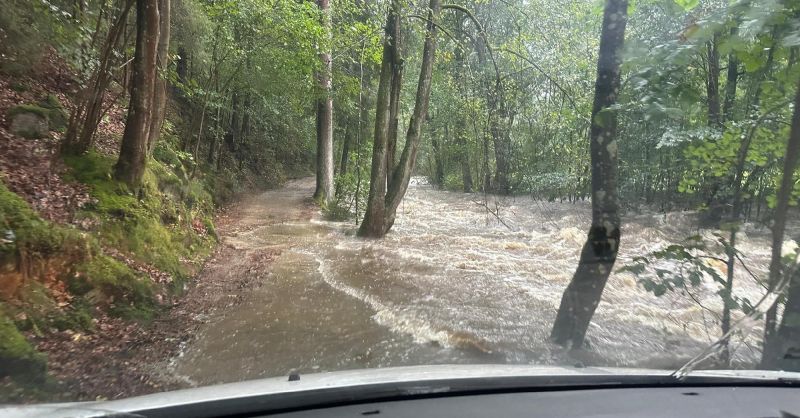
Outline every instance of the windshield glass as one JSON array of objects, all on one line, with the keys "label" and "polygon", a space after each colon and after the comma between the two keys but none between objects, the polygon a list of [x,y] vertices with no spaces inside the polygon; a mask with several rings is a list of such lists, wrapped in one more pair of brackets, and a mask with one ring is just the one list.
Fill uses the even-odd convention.
[{"label": "windshield glass", "polygon": [[798,264],[800,181],[800,3],[776,1],[618,0],[424,0],[5,0],[0,20],[0,403],[118,399],[156,392],[268,377],[409,365],[476,364],[637,368],[685,375],[697,370],[750,369],[800,371],[800,271]]}]

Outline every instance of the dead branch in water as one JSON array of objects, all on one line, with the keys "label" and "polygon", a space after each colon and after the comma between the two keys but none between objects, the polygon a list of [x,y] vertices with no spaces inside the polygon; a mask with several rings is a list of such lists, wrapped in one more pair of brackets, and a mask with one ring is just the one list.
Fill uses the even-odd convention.
[{"label": "dead branch in water", "polygon": [[[492,214],[498,221],[512,232],[516,232],[517,230],[506,223],[499,215],[499,208],[497,208],[493,211],[488,205],[486,201],[482,201],[472,200],[472,202],[476,204],[484,207],[488,213]],[[496,207],[498,202],[495,201]]]}]

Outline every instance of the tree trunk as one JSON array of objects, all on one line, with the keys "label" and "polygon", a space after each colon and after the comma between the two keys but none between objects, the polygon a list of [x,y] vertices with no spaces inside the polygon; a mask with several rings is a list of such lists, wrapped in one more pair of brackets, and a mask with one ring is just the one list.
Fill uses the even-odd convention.
[{"label": "tree trunk", "polygon": [[159,33],[157,57],[157,77],[154,88],[151,121],[148,136],[148,155],[151,155],[160,135],[165,118],[167,98],[167,75],[169,64],[170,27],[171,11],[171,0],[158,0],[159,15],[160,19],[159,26]]},{"label": "tree trunk", "polygon": [[393,62],[397,56],[396,51],[398,38],[394,34],[399,33],[401,4],[399,0],[392,0],[387,17],[387,23],[385,29],[382,60],[376,100],[376,112],[373,151],[371,169],[370,185],[366,210],[358,232],[358,236],[379,237],[384,236],[385,210],[385,196],[387,187],[386,156],[391,114],[390,109],[392,78],[394,79],[396,67]]},{"label": "tree trunk", "polygon": [[444,183],[444,167],[441,153],[441,149],[437,135],[432,135],[431,137],[433,153],[434,161],[434,176],[433,183],[441,187]]},{"label": "tree trunk", "polygon": [[707,44],[708,63],[707,70],[707,95],[708,117],[708,125],[712,127],[718,127],[721,125],[720,112],[719,82],[720,67],[719,69],[718,39],[718,35],[715,34]]},{"label": "tree trunk", "polygon": [[503,87],[499,79],[495,84],[495,90],[490,99],[490,114],[489,127],[492,138],[495,151],[495,177],[494,188],[497,193],[504,194],[509,194],[508,169],[508,165],[510,149],[510,145],[506,142],[510,137],[504,134],[501,124],[502,120],[506,117],[503,91]]},{"label": "tree trunk", "polygon": [[[800,274],[796,272],[792,276],[782,321],[776,331],[776,312],[773,308],[769,310],[765,326],[764,347],[762,355],[761,368],[768,369],[776,369],[800,371],[800,317]],[[772,248],[769,275],[769,288],[771,292],[776,290],[784,274],[781,254],[785,230],[788,209],[795,180],[794,174],[800,158],[800,85],[795,95],[795,104],[790,133],[784,160],[783,173],[777,197],[777,203],[773,215],[772,238]]]},{"label": "tree trunk", "polygon": [[331,33],[331,18],[329,0],[317,0],[317,5],[322,13],[322,24],[326,31],[326,46],[319,55],[323,68],[317,72],[317,81],[320,96],[317,100],[316,133],[317,141],[316,176],[316,187],[313,198],[325,203],[330,202],[334,196],[333,132],[333,100],[331,92],[332,86],[332,60],[330,51]]},{"label": "tree trunk", "polygon": [[406,192],[416,160],[417,153],[419,148],[424,120],[427,115],[432,83],[432,76],[437,44],[437,27],[435,23],[438,19],[441,8],[440,0],[430,0],[428,14],[426,36],[424,44],[421,66],[414,106],[406,135],[404,148],[399,161],[392,175],[392,182],[387,189],[386,204],[385,227],[384,234],[391,228],[394,222],[397,210]]},{"label": "tree trunk", "polygon": [[184,47],[179,47],[178,52],[178,58],[176,64],[176,72],[177,78],[179,83],[184,84],[188,81],[188,59],[187,52]]},{"label": "tree trunk", "polygon": [[587,330],[593,314],[599,303],[606,282],[615,262],[621,236],[617,192],[617,171],[616,112],[610,109],[616,102],[620,84],[620,69],[621,55],[627,18],[627,0],[608,0],[605,6],[600,43],[591,127],[591,140],[590,144],[592,184],[592,223],[587,240],[583,247],[577,269],[562,298],[552,331],[551,337],[556,343],[578,349],[582,348]]},{"label": "tree trunk", "polygon": [[118,180],[124,182],[132,189],[136,189],[140,186],[146,163],[148,139],[150,123],[150,111],[153,101],[153,93],[157,75],[156,66],[159,32],[159,19],[158,0],[137,0],[137,31],[135,52],[133,63],[133,75],[130,102],[118,160],[114,168],[114,177]]},{"label": "tree trunk", "polygon": [[778,329],[774,336],[770,341],[769,346],[765,348],[764,354],[767,358],[762,358],[761,369],[772,369],[797,372],[800,371],[800,329],[800,273],[795,272],[791,280],[787,294],[784,312],[782,320]]},{"label": "tree trunk", "polygon": [[91,148],[97,128],[99,124],[106,92],[112,79],[112,69],[116,61],[114,52],[119,44],[125,29],[128,15],[134,3],[134,0],[126,0],[119,15],[110,28],[100,56],[98,67],[93,75],[90,87],[82,89],[75,108],[71,114],[65,135],[65,139],[61,145],[61,152],[67,154],[83,154]]},{"label": "tree trunk", "polygon": [[[385,196],[382,192],[385,185],[385,165],[386,140],[388,136],[389,118],[389,97],[385,98],[385,109],[380,109],[383,103],[380,99],[382,94],[389,96],[391,83],[392,67],[384,70],[385,66],[393,64],[394,57],[387,57],[387,52],[390,54],[394,52],[391,44],[384,43],[384,59],[378,93],[379,97],[376,114],[376,138],[373,153],[372,174],[367,212],[359,230],[360,236],[381,237],[386,234],[394,223],[397,209],[407,189],[415,163],[420,141],[422,127],[427,111],[431,89],[433,64],[435,59],[437,26],[434,24],[440,12],[440,0],[430,0],[428,14],[427,32],[425,40],[414,109],[410,120],[403,151],[392,176],[392,181],[387,188]],[[399,22],[395,25],[391,23],[394,19],[393,14],[399,16],[400,4],[398,0],[394,0],[387,31],[388,35],[390,29],[399,29]],[[383,124],[387,125],[383,132],[378,132]],[[379,135],[384,135],[382,141]],[[395,42],[394,47],[398,46]]]},{"label": "tree trunk", "polygon": [[489,166],[489,140],[488,136],[484,134],[482,143],[483,141],[482,170],[483,174],[482,191],[486,193],[490,191],[492,187],[491,182],[491,174]]},{"label": "tree trunk", "polygon": [[458,142],[459,148],[460,160],[462,171],[463,193],[472,193],[473,189],[473,182],[469,159],[469,152],[466,140],[464,139],[465,134],[460,127],[458,132],[459,138]]},{"label": "tree trunk", "polygon": [[234,92],[231,99],[231,113],[227,131],[225,137],[226,146],[228,151],[232,153],[236,151],[237,139],[240,129],[240,120],[241,122],[240,111],[241,105],[238,94]]},{"label": "tree trunk", "polygon": [[344,141],[342,147],[342,151],[340,163],[340,167],[339,174],[342,175],[346,174],[348,166],[350,150],[353,134],[351,133],[355,130],[348,121],[345,131]]},{"label": "tree trunk", "polygon": [[399,114],[400,102],[404,64],[400,49],[402,46],[402,33],[398,28],[395,33],[398,40],[397,45],[394,51],[396,55],[393,61],[394,68],[391,89],[389,111],[390,115],[389,120],[389,128],[387,140],[386,164],[387,182],[387,188],[391,181],[396,162],[396,156],[397,142],[399,127]]},{"label": "tree trunk", "polygon": [[[723,121],[728,121],[734,118],[733,107],[734,109],[738,80],[738,61],[734,52],[730,52],[728,58],[728,64],[725,91],[725,97],[723,107]],[[731,37],[735,36],[737,32],[736,26],[730,30]]]},{"label": "tree trunk", "polygon": [[240,141],[244,139],[249,135],[250,129],[250,112],[251,98],[249,94],[246,94],[243,103],[241,110],[242,114],[242,119],[239,132],[238,137]]},{"label": "tree trunk", "polygon": [[[471,193],[473,190],[473,182],[470,165],[468,144],[466,139],[467,125],[468,121],[465,113],[467,109],[462,109],[456,112],[456,120],[454,128],[458,150],[458,157],[462,173],[462,184],[464,193]],[[464,49],[460,47],[456,47],[454,52],[453,67],[453,78],[459,93],[459,99],[466,103],[465,83],[463,73],[467,67],[466,62],[466,55]],[[464,29],[464,21],[459,21],[457,28],[457,38],[462,44],[466,44],[467,38]]]}]

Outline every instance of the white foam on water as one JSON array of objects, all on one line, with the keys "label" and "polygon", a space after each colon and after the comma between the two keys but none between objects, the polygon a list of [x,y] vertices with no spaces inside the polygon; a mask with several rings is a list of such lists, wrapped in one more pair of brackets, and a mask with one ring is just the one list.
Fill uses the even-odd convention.
[{"label": "white foam on water", "polygon": [[318,264],[318,271],[325,282],[333,288],[363,302],[372,308],[375,312],[373,319],[379,324],[387,327],[398,333],[410,335],[418,343],[425,343],[436,342],[444,346],[449,346],[449,334],[444,331],[434,330],[429,324],[409,313],[408,309],[404,310],[393,308],[381,302],[377,297],[362,290],[348,285],[336,279],[334,274],[328,267],[326,261],[319,257],[315,257]]}]

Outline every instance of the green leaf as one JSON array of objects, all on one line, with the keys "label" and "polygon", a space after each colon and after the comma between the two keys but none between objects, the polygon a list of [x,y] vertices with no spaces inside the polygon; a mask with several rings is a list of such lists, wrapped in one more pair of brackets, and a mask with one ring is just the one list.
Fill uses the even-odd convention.
[{"label": "green leaf", "polygon": [[684,11],[689,11],[695,8],[699,4],[699,0],[674,0],[677,5],[681,7]]}]

